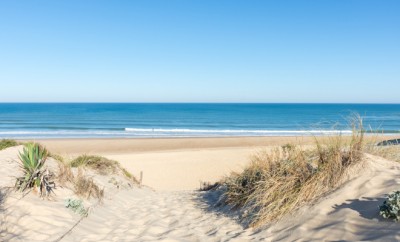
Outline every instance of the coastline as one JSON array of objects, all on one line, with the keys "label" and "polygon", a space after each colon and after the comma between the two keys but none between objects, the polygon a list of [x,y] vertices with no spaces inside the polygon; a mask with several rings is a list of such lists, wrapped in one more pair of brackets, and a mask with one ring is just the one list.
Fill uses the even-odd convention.
[{"label": "coastline", "polygon": [[[178,137],[168,138],[164,137],[158,138],[70,138],[48,139],[17,139],[22,142],[33,141],[38,142],[44,145],[50,150],[56,153],[73,155],[85,153],[88,154],[117,154],[136,153],[166,151],[186,150],[207,149],[232,148],[256,148],[268,146],[280,146],[289,143],[301,145],[306,145],[314,143],[316,138],[323,141],[335,136],[236,136],[234,137]],[[376,141],[381,141],[387,139],[392,139],[400,137],[400,135],[367,135],[365,140]],[[342,136],[346,138],[351,136]]]}]

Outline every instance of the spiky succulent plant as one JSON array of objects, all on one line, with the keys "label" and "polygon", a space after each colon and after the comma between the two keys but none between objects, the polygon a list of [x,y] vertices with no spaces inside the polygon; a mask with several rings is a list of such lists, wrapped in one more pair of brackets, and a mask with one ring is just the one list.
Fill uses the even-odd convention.
[{"label": "spiky succulent plant", "polygon": [[17,178],[15,188],[23,192],[27,190],[35,187],[39,188],[40,194],[42,196],[48,196],[52,190],[54,186],[54,182],[51,181],[52,175],[47,169],[43,169],[48,153],[46,149],[35,143],[29,143],[25,145],[22,153],[19,153],[19,157],[21,164],[21,168],[25,175]]}]

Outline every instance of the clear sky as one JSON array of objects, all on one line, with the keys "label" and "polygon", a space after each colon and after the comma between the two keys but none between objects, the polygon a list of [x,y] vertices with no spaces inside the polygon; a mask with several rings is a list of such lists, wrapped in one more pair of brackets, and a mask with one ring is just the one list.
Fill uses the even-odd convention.
[{"label": "clear sky", "polygon": [[365,102],[400,103],[400,1],[337,0],[255,1],[188,0],[136,1],[32,1],[0,1],[0,102],[237,102]]}]

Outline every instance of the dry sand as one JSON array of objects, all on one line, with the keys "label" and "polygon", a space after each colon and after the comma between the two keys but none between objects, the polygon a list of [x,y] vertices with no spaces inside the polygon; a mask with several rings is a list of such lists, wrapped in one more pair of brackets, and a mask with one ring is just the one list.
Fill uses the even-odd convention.
[{"label": "dry sand", "polygon": [[[200,180],[213,181],[233,170],[240,170],[253,150],[259,149],[260,143],[230,147],[223,143],[219,148],[203,147],[195,147],[187,141],[185,148],[181,150],[171,147],[151,151],[137,150],[136,146],[125,152],[116,152],[112,149],[98,152],[119,160],[129,170],[135,173],[140,170],[144,171],[144,183],[156,187],[155,191],[149,188],[113,189],[104,179],[103,183],[107,194],[103,204],[93,207],[89,216],[81,221],[71,232],[66,234],[62,241],[241,241],[278,240],[287,241],[300,240],[304,241],[339,240],[365,240],[396,241],[400,240],[400,224],[384,220],[379,217],[378,208],[386,193],[400,188],[400,164],[377,157],[367,156],[362,168],[355,170],[358,174],[333,193],[310,207],[305,208],[275,224],[256,231],[243,228],[233,213],[227,213],[226,208],[213,208],[213,193],[205,193],[187,190],[197,188]],[[71,190],[59,188],[54,201],[42,201],[34,193],[20,199],[19,193],[11,192],[1,206],[1,240],[22,241],[54,241],[74,226],[80,217],[63,206],[64,199],[73,196]],[[0,175],[2,192],[6,186],[12,186],[18,171],[17,154],[21,146],[0,151]],[[82,142],[80,147],[67,147],[72,155],[86,150]],[[95,153],[87,149],[85,153]],[[272,145],[281,145],[278,141]],[[63,153],[62,148],[58,152]]]}]

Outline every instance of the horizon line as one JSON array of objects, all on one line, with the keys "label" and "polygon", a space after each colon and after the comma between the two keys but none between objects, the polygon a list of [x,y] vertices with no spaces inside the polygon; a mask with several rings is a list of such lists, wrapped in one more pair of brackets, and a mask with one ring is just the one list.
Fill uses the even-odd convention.
[{"label": "horizon line", "polygon": [[112,102],[114,101],[108,102],[78,102],[80,101],[74,102],[75,101],[59,102],[45,101],[43,102],[0,102],[0,104],[370,104],[395,105],[399,105],[400,102]]}]

